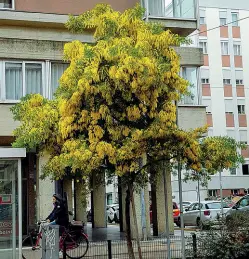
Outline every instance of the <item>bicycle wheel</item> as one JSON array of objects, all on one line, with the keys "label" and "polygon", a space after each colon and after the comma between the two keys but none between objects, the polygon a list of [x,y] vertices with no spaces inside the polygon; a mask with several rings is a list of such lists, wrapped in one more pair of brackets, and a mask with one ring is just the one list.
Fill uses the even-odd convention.
[{"label": "bicycle wheel", "polygon": [[25,259],[40,259],[42,257],[42,253],[41,249],[38,248],[34,249],[33,248],[36,241],[36,237],[34,236],[29,235],[23,239],[22,246],[22,258]]},{"label": "bicycle wheel", "polygon": [[86,254],[88,250],[89,246],[89,242],[87,237],[84,233],[75,231],[72,231],[68,233],[68,234],[64,241],[64,242],[66,246],[66,255],[71,259],[78,259],[83,258]]}]

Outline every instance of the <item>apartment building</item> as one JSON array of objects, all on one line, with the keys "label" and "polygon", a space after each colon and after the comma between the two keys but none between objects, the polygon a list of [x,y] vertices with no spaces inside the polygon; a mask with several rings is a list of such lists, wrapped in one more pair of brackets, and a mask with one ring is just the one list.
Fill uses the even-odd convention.
[{"label": "apartment building", "polygon": [[[45,0],[40,1],[32,0],[0,0],[0,147],[10,147],[14,140],[12,132],[20,124],[13,120],[10,108],[28,93],[39,93],[50,99],[58,86],[58,80],[67,66],[63,61],[63,48],[65,43],[77,39],[87,43],[93,43],[93,38],[90,31],[77,35],[68,32],[64,25],[68,18],[68,13],[77,15],[94,7],[100,1],[96,0],[67,0],[63,1],[55,0],[51,1]],[[33,224],[36,219],[44,219],[51,209],[51,196],[65,185],[39,179],[42,166],[46,159],[38,155],[35,149],[27,153],[27,156],[22,162],[23,223],[23,232],[27,231],[28,225]],[[198,28],[198,12],[196,0],[184,0],[180,2],[175,0],[145,0],[140,3],[148,9],[144,18],[148,21],[161,22],[165,28],[186,37]],[[194,83],[195,99],[184,98],[179,108],[180,127],[189,128],[204,125],[206,121],[205,108],[201,103],[199,81],[199,68],[203,63],[203,56],[200,48],[194,47],[182,47],[176,49],[181,56],[182,75]],[[139,0],[106,0],[101,2],[108,3],[115,9],[121,11],[134,6]],[[106,194],[94,194],[96,206],[104,210],[98,215],[104,215]],[[3,236],[1,231],[5,224],[0,224],[0,236],[13,241],[14,235],[9,232]],[[4,182],[5,168],[4,166],[0,168],[0,181]],[[95,226],[103,226],[105,219],[96,219]],[[8,189],[10,193],[14,187],[15,181],[13,179]],[[13,242],[6,242],[6,248],[11,248]],[[1,258],[6,259],[18,257],[9,257],[6,253],[4,258],[1,253]],[[8,219],[3,217],[0,221],[4,223]],[[3,195],[6,188],[0,186]],[[107,197],[111,201],[115,197]],[[73,187],[70,181],[67,185]],[[6,217],[12,217],[10,212]]]},{"label": "apartment building", "polygon": [[[192,40],[202,48],[204,56],[204,66],[201,67],[201,103],[207,107],[207,120],[209,127],[208,136],[228,136],[248,145],[249,137],[249,65],[249,55],[248,48],[249,36],[248,32],[249,24],[249,2],[246,0],[235,1],[231,0],[200,0],[199,6],[200,24],[200,30],[193,33]],[[240,151],[245,159],[245,163],[237,168],[222,171],[222,177],[223,195],[227,196],[239,194],[244,194],[249,187],[249,148]],[[214,175],[206,188],[201,187],[201,198],[206,198],[209,196],[220,196],[220,184],[219,175]],[[184,196],[186,200],[196,200],[198,195],[197,190],[197,183],[183,183]],[[176,197],[178,196],[178,185],[176,179],[173,180],[173,191]]]}]

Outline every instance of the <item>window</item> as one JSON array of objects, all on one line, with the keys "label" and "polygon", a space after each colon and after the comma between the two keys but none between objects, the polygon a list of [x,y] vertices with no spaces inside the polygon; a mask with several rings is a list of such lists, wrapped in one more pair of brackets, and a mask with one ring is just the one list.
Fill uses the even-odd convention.
[{"label": "window", "polygon": [[199,22],[200,20],[200,25],[206,24],[206,20],[205,17],[200,17]]},{"label": "window", "polygon": [[4,81],[5,88],[5,96],[2,97],[7,100],[18,100],[26,94],[37,93],[43,94],[42,75],[42,63],[20,62],[5,62],[5,83]]},{"label": "window", "polygon": [[112,193],[107,193],[107,205],[113,204],[112,203]]},{"label": "window", "polygon": [[182,77],[187,80],[188,80],[190,84],[188,90],[189,94],[183,97],[181,101],[184,104],[198,104],[198,98],[197,79],[197,68],[195,67],[182,67]]},{"label": "window", "polygon": [[247,196],[244,197],[240,200],[238,202],[236,207],[238,208],[242,208],[248,206],[249,206],[249,197]]},{"label": "window", "polygon": [[202,84],[209,84],[209,78],[202,78],[201,81]]},{"label": "window", "polygon": [[[212,202],[214,203],[209,203],[205,204],[206,209],[221,209],[221,202]],[[224,201],[223,204],[223,208],[229,208],[229,207]]]},{"label": "window", "polygon": [[224,26],[228,23],[227,22],[226,18],[220,18],[220,26]]},{"label": "window", "polygon": [[245,114],[245,105],[239,105],[237,106],[238,108],[238,114]]},{"label": "window", "polygon": [[200,14],[199,12],[200,16],[199,20],[200,24],[200,25],[205,24],[206,24],[206,13],[205,9],[201,9],[199,10]]},{"label": "window", "polygon": [[69,64],[63,63],[52,63],[51,66],[51,95],[52,97],[59,84],[59,80],[65,70],[67,69],[68,65]]},{"label": "window", "polygon": [[228,55],[229,53],[228,46],[228,42],[221,42],[221,51],[222,55]]},{"label": "window", "polygon": [[238,26],[238,22],[239,18],[238,17],[238,13],[232,13],[232,26]]},{"label": "window", "polygon": [[203,52],[203,54],[207,54],[208,53],[207,48],[207,42],[205,41],[200,41],[199,44],[200,48],[202,48]]},{"label": "window", "polygon": [[230,171],[230,175],[236,175],[236,168],[230,168],[229,171]]},{"label": "window", "polygon": [[232,84],[231,83],[231,79],[223,79],[223,84],[228,85]]},{"label": "window", "polygon": [[248,164],[244,164],[243,166],[242,164],[242,169],[243,175],[249,175],[249,169]]},{"label": "window", "polygon": [[238,195],[240,191],[237,189],[232,189],[231,192],[232,195],[237,196]]},{"label": "window", "polygon": [[12,9],[13,7],[13,0],[0,0],[0,9]]},{"label": "window", "polygon": [[239,44],[234,44],[233,47],[234,51],[234,55],[237,56],[241,56],[241,45]]},{"label": "window", "polygon": [[236,85],[243,85],[243,80],[241,79],[236,79]]},{"label": "window", "polygon": [[217,195],[217,190],[208,190],[208,196],[211,197],[216,197]]}]

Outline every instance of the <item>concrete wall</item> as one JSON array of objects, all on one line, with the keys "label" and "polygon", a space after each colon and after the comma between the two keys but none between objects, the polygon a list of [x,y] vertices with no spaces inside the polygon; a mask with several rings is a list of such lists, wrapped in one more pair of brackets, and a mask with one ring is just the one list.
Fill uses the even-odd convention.
[{"label": "concrete wall", "polygon": [[[44,0],[40,1],[32,0],[26,1],[28,0],[16,0],[15,8],[17,11],[36,12],[47,13],[68,14],[68,13],[76,15],[91,9],[97,4],[101,2],[97,0],[55,0],[49,1],[51,0]],[[116,10],[120,11],[124,11],[125,9],[133,7],[139,0],[102,0],[101,3],[105,3],[109,4]]]},{"label": "concrete wall", "polygon": [[13,116],[10,110],[10,107],[13,105],[7,104],[0,104],[0,136],[10,136],[14,135],[12,133],[14,129],[18,126],[19,126],[19,122],[17,122],[13,120]]},{"label": "concrete wall", "polygon": [[206,125],[206,107],[204,106],[189,106],[179,105],[179,127],[186,130],[193,129],[198,127],[202,127]]}]

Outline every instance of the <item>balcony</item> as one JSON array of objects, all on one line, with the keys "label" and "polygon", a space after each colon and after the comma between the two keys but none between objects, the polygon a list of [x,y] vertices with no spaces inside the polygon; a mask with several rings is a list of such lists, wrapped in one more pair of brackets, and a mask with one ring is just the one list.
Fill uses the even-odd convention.
[{"label": "balcony", "polygon": [[154,22],[158,22],[162,24],[173,32],[178,34],[182,36],[186,36],[190,34],[197,29],[197,0],[142,0],[142,5],[149,10],[147,10],[148,20]]}]

